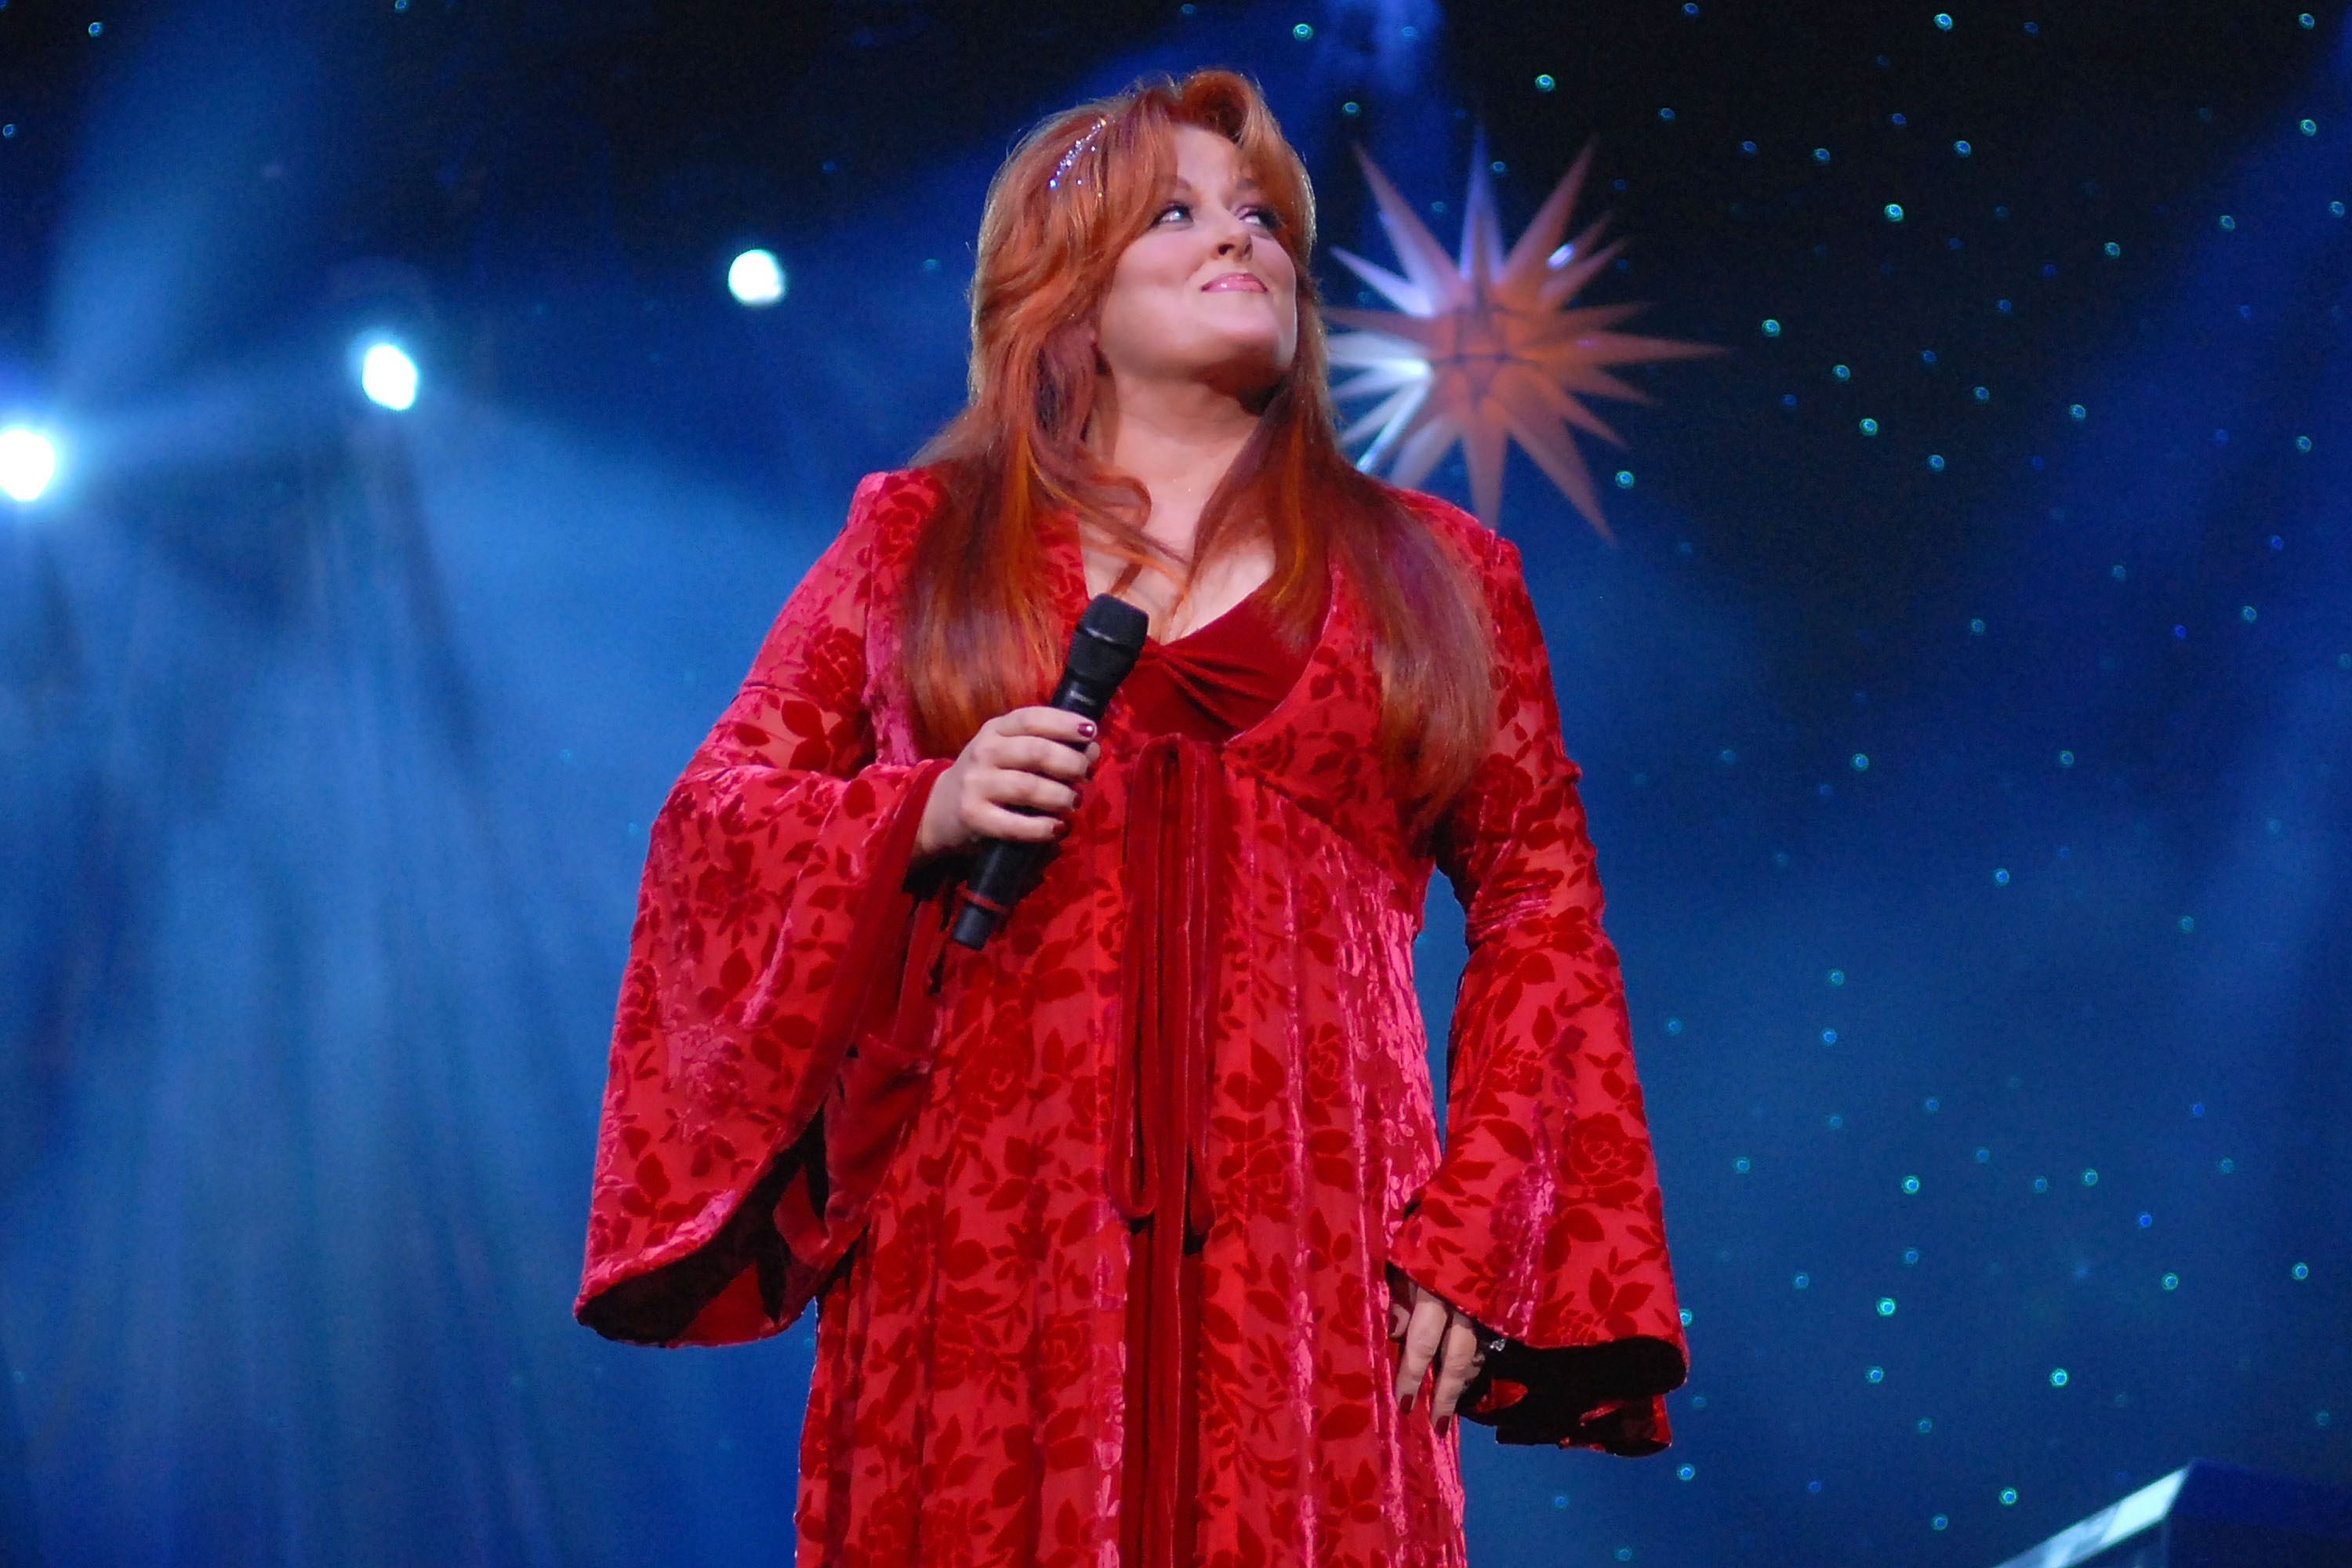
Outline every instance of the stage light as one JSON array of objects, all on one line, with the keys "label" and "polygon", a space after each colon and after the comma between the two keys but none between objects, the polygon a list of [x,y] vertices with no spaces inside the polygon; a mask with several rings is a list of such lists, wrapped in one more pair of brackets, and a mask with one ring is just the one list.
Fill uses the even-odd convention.
[{"label": "stage light", "polygon": [[47,489],[58,467],[54,443],[39,433],[20,426],[0,430],[0,489],[21,504],[36,501]]},{"label": "stage light", "polygon": [[369,347],[362,357],[360,374],[362,390],[372,401],[392,411],[404,411],[414,405],[418,391],[419,371],[414,361],[399,348],[390,343],[379,342]]},{"label": "stage light", "polygon": [[734,297],[746,307],[760,308],[774,305],[784,297],[787,286],[785,274],[777,258],[767,249],[756,248],[744,251],[734,258],[728,272],[728,285]]}]

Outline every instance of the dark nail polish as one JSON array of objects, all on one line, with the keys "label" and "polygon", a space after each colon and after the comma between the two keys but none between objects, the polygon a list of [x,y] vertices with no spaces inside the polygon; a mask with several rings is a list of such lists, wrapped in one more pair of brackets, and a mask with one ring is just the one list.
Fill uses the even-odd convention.
[{"label": "dark nail polish", "polygon": [[1079,728],[1082,736],[1091,740],[1097,733],[1097,726],[1092,721],[1081,721]]}]

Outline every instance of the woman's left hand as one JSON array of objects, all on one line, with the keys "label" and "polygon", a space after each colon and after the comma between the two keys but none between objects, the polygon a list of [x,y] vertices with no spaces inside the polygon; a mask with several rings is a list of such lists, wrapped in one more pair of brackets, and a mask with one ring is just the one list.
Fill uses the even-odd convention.
[{"label": "woman's left hand", "polygon": [[1490,1336],[1475,1320],[1392,1267],[1387,1271],[1391,1293],[1391,1338],[1403,1344],[1394,1393],[1401,1410],[1409,1410],[1412,1399],[1433,1364],[1437,1372],[1430,1415],[1433,1425],[1442,1424],[1454,1414],[1459,1396],[1478,1373],[1483,1363],[1482,1344]]}]

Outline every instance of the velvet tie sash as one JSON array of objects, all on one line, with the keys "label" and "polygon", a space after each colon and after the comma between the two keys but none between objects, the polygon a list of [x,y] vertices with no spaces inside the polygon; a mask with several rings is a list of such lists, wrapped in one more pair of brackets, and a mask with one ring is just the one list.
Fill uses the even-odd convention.
[{"label": "velvet tie sash", "polygon": [[1205,1149],[1221,903],[1216,874],[1223,820],[1221,770],[1213,748],[1187,736],[1163,733],[1146,743],[1132,764],[1124,841],[1130,912],[1121,973],[1128,1028],[1118,1047],[1112,1102],[1111,1198],[1131,1226],[1127,1326],[1127,1425],[1120,1557],[1127,1568],[1188,1568],[1193,1558],[1198,1461],[1201,1249],[1213,1217]]}]

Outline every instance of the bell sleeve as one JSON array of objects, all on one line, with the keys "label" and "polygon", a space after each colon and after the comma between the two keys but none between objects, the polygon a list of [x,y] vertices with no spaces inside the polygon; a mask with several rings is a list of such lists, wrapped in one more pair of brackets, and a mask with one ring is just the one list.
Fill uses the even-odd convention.
[{"label": "bell sleeve", "polygon": [[1465,909],[1467,949],[1448,1041],[1444,1153],[1394,1239],[1391,1263],[1505,1339],[1461,1404],[1465,1417],[1495,1426],[1499,1441],[1593,1447],[1627,1456],[1657,1452],[1670,1438],[1663,1394],[1685,1381],[1687,1355],[1669,1266],[1660,1197],[1632,1049],[1618,957],[1601,930],[1602,895],[1572,764],[1565,753],[1548,658],[1514,545],[1488,533],[1481,573],[1493,617],[1499,720],[1488,756],[1435,828],[1434,853]]},{"label": "bell sleeve", "polygon": [[613,1036],[594,1171],[578,1320],[608,1337],[647,1343],[730,1342],[773,1333],[793,1319],[862,1226],[859,1200],[890,1153],[893,1115],[922,1072],[919,971],[936,905],[909,865],[924,802],[945,761],[879,764],[866,712],[868,617],[887,476],[860,485],[846,526],[789,597],[740,690],[691,759],[654,822]]}]

